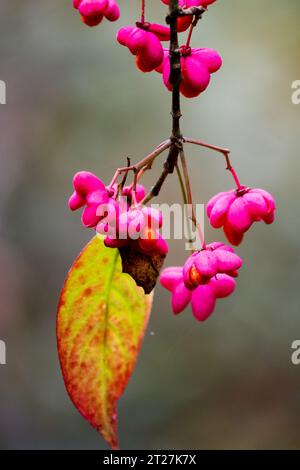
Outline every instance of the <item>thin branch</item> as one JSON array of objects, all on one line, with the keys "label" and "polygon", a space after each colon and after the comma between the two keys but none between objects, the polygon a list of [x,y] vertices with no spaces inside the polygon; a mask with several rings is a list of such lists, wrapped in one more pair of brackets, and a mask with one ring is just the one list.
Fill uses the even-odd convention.
[{"label": "thin branch", "polygon": [[194,24],[192,23],[190,27],[186,43],[185,48],[185,49],[189,49],[192,36],[194,28]]},{"label": "thin branch", "polygon": [[183,141],[184,143],[188,143],[196,145],[210,149],[223,154],[224,155],[228,155],[230,154],[230,150],[226,148],[222,148],[205,142],[200,140],[197,140],[189,138],[183,137]]},{"label": "thin branch", "polygon": [[145,0],[142,0],[141,11],[141,22],[142,24],[145,23]]},{"label": "thin branch", "polygon": [[[178,163],[176,165],[176,170],[178,178],[182,196],[184,206],[186,207],[188,204],[188,200],[185,187],[184,181]],[[193,243],[194,239],[193,241],[191,230],[191,227],[190,227],[188,214],[186,214],[187,216],[187,221],[188,239],[189,243]]]},{"label": "thin branch", "polygon": [[200,7],[192,6],[194,7],[186,8],[179,8],[178,11],[177,15],[180,17],[191,16],[196,16],[199,20],[206,11],[207,13],[207,9],[206,7],[198,6]]},{"label": "thin branch", "polygon": [[183,201],[184,205],[187,205],[188,203],[187,195],[186,192],[183,178],[178,163],[176,165],[176,170],[179,182],[179,184],[181,191]]},{"label": "thin branch", "polygon": [[137,203],[136,194],[138,172],[135,169],[134,173],[134,177],[132,185],[132,200],[134,207]]},{"label": "thin branch", "polygon": [[[128,174],[128,172],[125,172],[123,178],[121,182],[121,187],[123,190],[124,185],[125,186]],[[127,167],[130,167],[131,163],[131,160],[128,156],[127,158]]]},{"label": "thin branch", "polygon": [[187,165],[184,152],[182,149],[180,152],[180,158],[183,171],[184,178],[187,197],[188,204],[191,208],[192,212],[192,221],[197,229],[201,245],[204,250],[206,246],[204,238],[201,227],[196,218],[193,201],[191,187],[190,180],[188,172]]},{"label": "thin branch", "polygon": [[[117,199],[120,194],[121,194],[126,183],[127,178],[128,174],[128,172],[125,172],[121,182],[117,185],[117,190],[115,195],[115,199]],[[127,162],[129,168],[130,165],[130,159],[131,158],[127,157]]]},{"label": "thin branch", "polygon": [[210,149],[221,154],[225,157],[226,163],[226,169],[230,171],[236,184],[238,189],[242,189],[242,186],[237,175],[235,170],[232,165],[230,159],[230,150],[225,148],[223,148],[198,140],[183,137],[183,142],[192,144],[206,148]]},{"label": "thin branch", "polygon": [[[177,23],[179,7],[179,0],[170,0],[170,14],[167,18],[167,21],[170,26],[171,33],[169,54],[170,60],[170,74],[169,81],[172,86],[172,112],[171,110],[173,124],[172,129],[172,139],[181,139],[180,122],[181,115],[180,102],[180,84],[182,79],[181,70],[181,54],[179,46]],[[174,168],[176,163],[174,162]]]},{"label": "thin branch", "polygon": [[171,146],[172,143],[170,138],[157,147],[156,149],[139,162],[137,164],[125,167],[118,168],[115,173],[113,178],[109,186],[109,188],[113,188],[112,187],[116,182],[119,176],[123,173],[127,173],[130,171],[138,172],[143,169],[144,169],[145,172],[145,168],[150,168],[156,158]]},{"label": "thin branch", "polygon": [[141,204],[143,204],[145,205],[150,202],[153,198],[158,196],[163,185],[163,184],[168,176],[169,175],[169,171],[167,167],[165,165],[164,168],[158,180],[154,186],[153,186],[149,192],[141,202]]},{"label": "thin branch", "polygon": [[164,165],[163,170],[159,178],[148,194],[145,197],[142,202],[142,204],[147,204],[153,198],[158,196],[163,185],[168,176],[173,172],[178,160],[178,156],[181,149],[182,151],[182,144],[176,142],[172,145],[171,145],[168,157]]},{"label": "thin branch", "polygon": [[197,25],[199,21],[202,17],[202,15],[207,9],[203,7],[202,8],[200,13],[200,10],[195,14],[189,30],[188,37],[186,43],[185,48],[188,49],[190,48],[190,44],[192,36],[194,29]]}]

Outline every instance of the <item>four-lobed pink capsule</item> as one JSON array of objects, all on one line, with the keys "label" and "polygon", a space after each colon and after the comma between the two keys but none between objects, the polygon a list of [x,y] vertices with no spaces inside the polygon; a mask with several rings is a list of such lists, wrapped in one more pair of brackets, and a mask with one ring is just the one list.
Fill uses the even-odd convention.
[{"label": "four-lobed pink capsule", "polygon": [[231,247],[221,243],[216,242],[206,246],[203,250],[193,253],[188,259],[183,267],[174,267],[166,268],[162,273],[160,279],[161,285],[172,293],[172,307],[174,314],[180,314],[191,303],[192,310],[195,317],[198,321],[204,321],[209,318],[214,311],[217,299],[228,297],[234,292],[236,285],[235,279],[238,275],[238,271],[242,266],[242,261],[240,257],[236,255]]},{"label": "four-lobed pink capsule", "polygon": [[[188,98],[193,98],[205,91],[209,84],[211,79],[211,75],[219,70],[222,64],[222,60],[217,51],[207,48],[200,48],[194,49],[183,46],[181,48],[181,69],[182,79],[180,85],[180,90],[183,95]],[[169,91],[172,91],[172,86],[170,83],[170,63],[168,50],[165,48],[163,61],[160,67],[155,70],[163,75],[163,81]]]},{"label": "four-lobed pink capsule", "polygon": [[169,40],[169,28],[159,25],[148,24],[148,26],[139,27],[127,26],[120,29],[117,34],[117,39],[120,44],[127,47],[134,56],[136,56],[136,66],[143,72],[151,72],[161,65],[164,55],[161,40]]},{"label": "four-lobed pink capsule", "polygon": [[275,217],[276,205],[274,197],[269,193],[262,189],[251,189],[244,186],[238,189],[220,193],[215,196],[208,202],[207,209],[207,215],[213,228],[223,228],[225,234],[229,242],[233,245],[238,246],[242,241],[245,233],[249,230],[253,223],[263,221],[267,224],[271,224]]},{"label": "four-lobed pink capsule", "polygon": [[116,0],[73,0],[73,4],[74,8],[78,10],[84,23],[91,27],[99,25],[102,21],[105,18],[112,22],[118,20],[120,16],[119,8]]},{"label": "four-lobed pink capsule", "polygon": [[164,269],[160,277],[160,281],[161,285],[172,293],[172,305],[173,313],[177,315],[182,312],[191,304],[193,315],[197,320],[202,322],[208,319],[214,311],[217,299],[225,298],[229,296],[234,292],[236,285],[235,280],[230,276],[226,274],[220,274],[210,279],[207,283],[198,285],[192,289],[187,288],[184,281],[183,268],[181,267],[172,267]]}]

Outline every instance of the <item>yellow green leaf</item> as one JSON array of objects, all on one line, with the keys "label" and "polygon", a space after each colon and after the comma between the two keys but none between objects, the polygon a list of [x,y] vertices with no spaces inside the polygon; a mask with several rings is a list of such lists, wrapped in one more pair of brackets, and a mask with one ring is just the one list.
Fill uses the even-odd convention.
[{"label": "yellow green leaf", "polygon": [[121,272],[121,262],[118,250],[105,247],[101,239],[95,237],[84,249],[71,268],[60,296],[57,318],[57,337],[59,357],[66,387],[71,399],[78,410],[103,437],[112,448],[118,448],[117,420],[117,403],[125,388],[132,373],[138,354],[151,311],[152,297],[146,296],[141,288],[137,287],[133,279],[127,274]]}]

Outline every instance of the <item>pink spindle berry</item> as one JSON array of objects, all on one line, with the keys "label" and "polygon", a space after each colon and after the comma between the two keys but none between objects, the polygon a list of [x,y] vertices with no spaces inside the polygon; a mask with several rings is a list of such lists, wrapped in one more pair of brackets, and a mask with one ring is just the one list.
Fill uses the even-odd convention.
[{"label": "pink spindle berry", "polygon": [[[139,203],[143,200],[146,194],[146,191],[144,186],[140,184],[137,184],[135,190],[135,202]],[[131,185],[129,186],[124,186],[123,190],[121,195],[126,198],[128,199],[128,203],[132,203],[133,193],[133,186]],[[107,188],[109,193],[110,198],[111,197],[116,197],[118,189],[118,185],[116,184],[111,187]]]},{"label": "pink spindle berry", "polygon": [[262,189],[254,189],[243,187],[239,189],[220,193],[213,197],[208,203],[207,208],[207,212],[211,225],[215,228],[223,228],[225,234],[230,243],[237,246],[242,242],[244,235],[250,228],[254,222],[263,221],[267,224],[273,223],[275,216],[276,204],[272,195]]},{"label": "pink spindle berry", "polygon": [[149,72],[154,70],[161,65],[163,58],[163,49],[160,40],[162,40],[166,30],[169,29],[159,25],[153,25],[153,30],[156,32],[151,32],[151,24],[147,24],[147,26],[139,27],[127,26],[120,29],[117,34],[117,39],[120,44],[127,47],[134,56],[136,56],[136,64],[139,70],[143,72]]},{"label": "pink spindle berry", "polygon": [[72,211],[74,211],[86,205],[82,215],[82,222],[85,227],[91,228],[96,226],[100,219],[97,215],[97,209],[100,205],[107,204],[109,200],[108,192],[104,184],[97,176],[90,172],[82,171],[76,174],[73,179],[73,185],[75,190],[69,200],[69,206]]},{"label": "pink spindle berry", "polygon": [[[161,212],[148,207],[133,207],[127,208],[123,206],[114,218],[108,212],[108,216],[97,225],[97,232],[105,236],[105,246],[117,248],[131,245],[134,246],[135,250],[150,256],[157,254],[166,255],[168,251],[168,246],[158,230],[162,227],[162,216]],[[111,207],[112,210],[115,214],[115,209]]]},{"label": "pink spindle berry", "polygon": [[73,0],[73,4],[74,8],[78,10],[84,23],[92,27],[97,25],[101,23],[104,17],[110,21],[115,21],[119,19],[120,13],[118,5],[116,0]]},{"label": "pink spindle berry", "polygon": [[[141,202],[144,198],[146,195],[146,191],[144,186],[140,184],[138,184],[136,185],[135,194],[135,199],[137,203]],[[126,186],[123,188],[122,195],[131,199],[132,199],[132,185],[130,186]]]},{"label": "pink spindle berry", "polygon": [[[73,179],[74,192],[69,199],[69,206],[72,211],[74,211],[84,206],[86,206],[82,214],[82,222],[85,227],[90,228],[95,228],[104,217],[109,209],[115,212],[117,218],[119,213],[119,204],[112,198],[116,196],[117,186],[110,188],[105,187],[104,183],[95,175],[92,172],[82,171],[76,174]],[[132,190],[133,192],[132,186],[125,186],[122,191],[123,201],[126,210],[129,209],[133,197]],[[144,197],[146,193],[145,188],[141,185],[136,185],[135,198],[135,202],[139,203]],[[102,211],[99,209],[103,207]]]},{"label": "pink spindle berry", "polygon": [[82,215],[82,222],[85,227],[96,229],[98,233],[105,236],[105,246],[113,248],[119,248],[130,245],[133,245],[136,251],[152,256],[158,254],[165,256],[168,251],[168,245],[161,235],[159,230],[162,226],[162,212],[145,206],[136,206],[133,204],[139,204],[145,196],[146,192],[144,186],[137,184],[133,195],[133,186],[125,186],[119,196],[122,196],[116,200],[117,196],[118,187],[115,185],[111,187],[105,187],[104,183],[94,174],[86,171],[81,171],[74,176],[73,183],[75,190],[69,200],[69,207],[73,211],[85,206]]},{"label": "pink spindle berry", "polygon": [[232,277],[238,277],[238,271],[242,266],[242,261],[240,257],[234,253],[232,248],[221,243],[212,243],[202,250],[191,255],[183,267],[183,277],[185,285],[188,289],[192,290],[201,285],[207,284],[212,278],[220,274],[226,274]]},{"label": "pink spindle berry", "polygon": [[[182,77],[180,88],[181,93],[188,98],[192,98],[197,96],[201,93],[206,90],[210,82],[211,75],[219,70],[222,64],[222,60],[219,54],[214,50],[206,48],[198,49],[187,48],[183,45],[181,48],[182,55],[181,59]],[[164,49],[164,57],[162,65],[156,69],[156,71],[163,74],[163,79],[164,83],[169,90],[172,91],[172,86],[169,81],[170,75],[170,62],[167,49]]]},{"label": "pink spindle berry", "polygon": [[209,318],[215,309],[216,300],[230,296],[235,290],[236,284],[234,279],[226,274],[218,274],[212,278],[205,284],[200,284],[195,288],[191,289],[187,288],[184,282],[183,267],[171,267],[164,270],[160,277],[160,281],[163,287],[164,287],[172,293],[172,307],[174,314],[178,314],[185,310],[189,304],[191,304],[193,315],[197,320],[202,322]]},{"label": "pink spindle berry", "polygon": [[107,10],[106,8],[105,14],[105,18],[110,21],[113,22],[118,20],[120,16],[120,12],[119,7],[116,0],[109,0]]}]

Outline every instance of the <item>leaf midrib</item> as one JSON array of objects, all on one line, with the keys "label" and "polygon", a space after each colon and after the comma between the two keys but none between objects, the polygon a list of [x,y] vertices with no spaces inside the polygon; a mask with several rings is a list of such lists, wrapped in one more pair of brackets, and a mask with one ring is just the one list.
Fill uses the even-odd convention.
[{"label": "leaf midrib", "polygon": [[101,390],[101,397],[102,397],[101,401],[102,413],[105,423],[110,425],[112,423],[107,423],[107,415],[104,410],[107,410],[107,391],[106,368],[106,358],[108,330],[109,312],[109,300],[112,287],[113,283],[113,280],[119,256],[119,251],[117,250],[112,263],[112,267],[110,273],[107,284],[107,294],[105,300],[104,328],[103,340],[102,345],[102,369],[104,372],[102,378],[103,380]]}]

